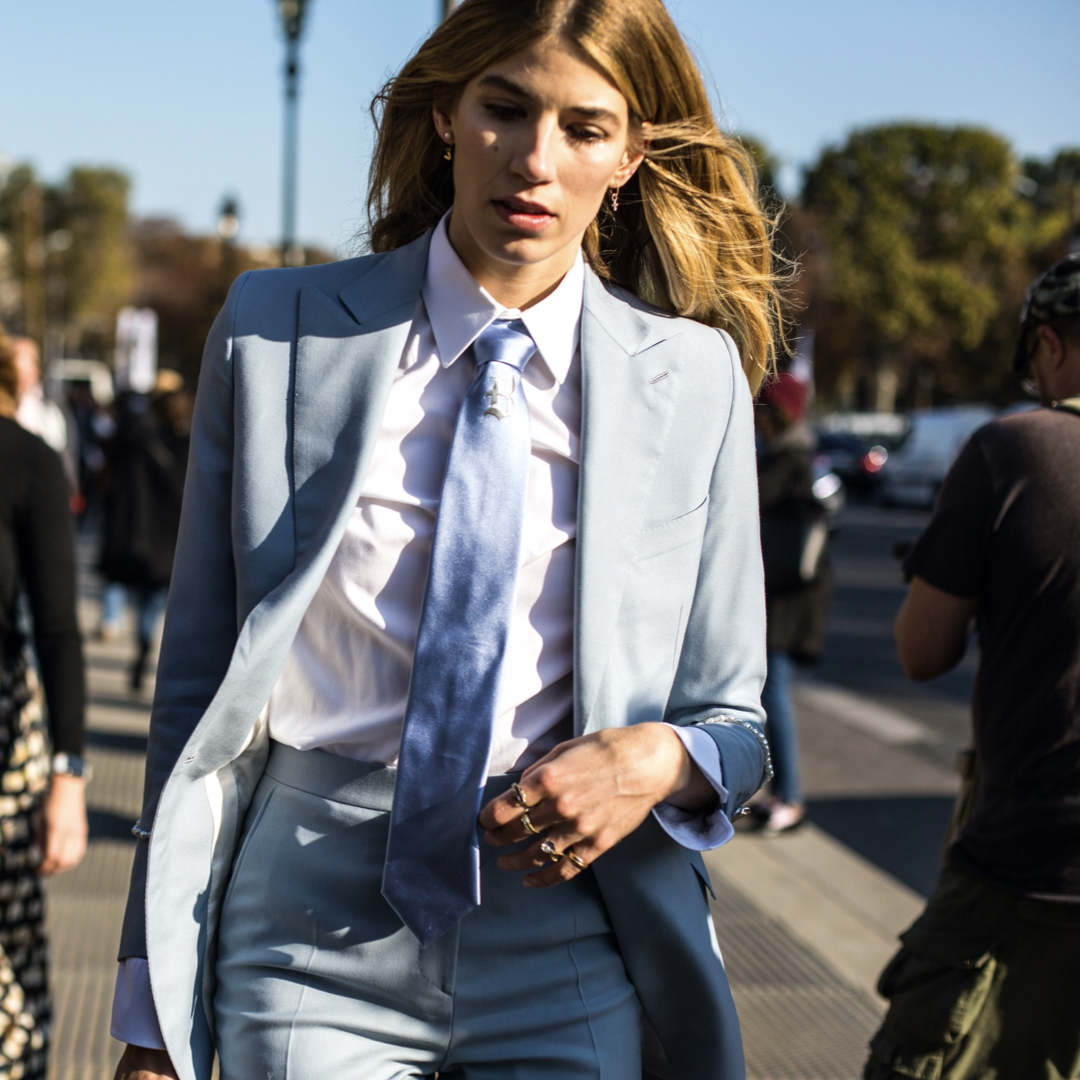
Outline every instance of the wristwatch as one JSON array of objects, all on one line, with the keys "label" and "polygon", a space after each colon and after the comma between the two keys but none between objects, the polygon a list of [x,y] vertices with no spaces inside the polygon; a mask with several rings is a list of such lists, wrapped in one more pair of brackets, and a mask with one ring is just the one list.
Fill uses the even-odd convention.
[{"label": "wristwatch", "polygon": [[92,772],[91,766],[81,756],[62,753],[57,753],[52,757],[51,773],[55,776],[59,775],[70,776],[83,779],[88,782],[91,778]]}]

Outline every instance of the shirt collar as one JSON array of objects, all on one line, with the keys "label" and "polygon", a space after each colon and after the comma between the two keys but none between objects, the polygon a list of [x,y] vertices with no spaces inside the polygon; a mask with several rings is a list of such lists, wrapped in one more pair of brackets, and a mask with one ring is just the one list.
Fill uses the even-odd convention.
[{"label": "shirt collar", "polygon": [[422,294],[442,365],[447,367],[463,354],[489,325],[500,318],[521,318],[537,346],[538,352],[557,383],[565,381],[579,341],[584,282],[584,265],[580,250],[572,267],[549,296],[525,311],[504,308],[472,277],[451,245],[447,233],[448,212],[438,224],[432,237]]}]

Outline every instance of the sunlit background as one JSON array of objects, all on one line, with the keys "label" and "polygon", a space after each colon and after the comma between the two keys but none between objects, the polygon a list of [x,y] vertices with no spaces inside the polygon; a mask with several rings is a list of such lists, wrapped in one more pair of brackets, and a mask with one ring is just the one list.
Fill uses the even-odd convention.
[{"label": "sunlit background", "polygon": [[[233,192],[239,199],[243,240],[275,244],[279,230],[282,38],[272,0],[40,0],[29,4],[8,0],[0,10],[0,155],[9,162],[31,162],[45,179],[58,180],[73,163],[108,164],[126,171],[132,179],[132,209],[139,215],[171,215],[190,231],[213,231],[223,195]],[[1080,5],[1074,0],[912,0],[904,4],[868,3],[864,0],[671,0],[670,11],[700,59],[728,127],[761,139],[782,164],[780,180],[786,194],[798,192],[801,168],[855,126],[901,118],[984,125],[1004,135],[1022,156],[1042,156],[1080,140]],[[431,30],[440,14],[439,0],[311,0],[303,45],[298,232],[304,242],[333,250],[347,249],[359,223],[371,133],[367,109],[373,93]]]},{"label": "sunlit background", "polygon": [[[779,215],[778,248],[802,269],[785,293],[786,317],[800,328],[802,371],[815,382],[816,406],[882,412],[976,400],[1004,407],[1019,393],[1008,364],[1024,288],[1035,272],[1080,243],[1080,4],[1075,0],[1045,0],[1036,8],[1010,0],[912,0],[908,3],[670,0],[671,11],[701,63],[723,125],[752,148],[766,201]],[[129,306],[154,312],[161,364],[196,379],[204,337],[232,279],[244,269],[324,261],[362,251],[365,181],[372,139],[371,97],[442,17],[442,0],[307,0],[300,48],[298,177],[294,233],[283,223],[284,10],[299,0],[96,0],[5,4],[0,25],[0,322],[41,342],[47,362],[66,356],[116,365],[118,313]]]}]

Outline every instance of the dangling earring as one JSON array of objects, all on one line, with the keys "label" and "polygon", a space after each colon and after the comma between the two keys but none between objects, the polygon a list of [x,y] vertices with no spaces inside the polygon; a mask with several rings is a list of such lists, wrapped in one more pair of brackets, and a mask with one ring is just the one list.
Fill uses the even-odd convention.
[{"label": "dangling earring", "polygon": [[613,187],[610,192],[612,213],[617,212],[619,204],[619,187]]},{"label": "dangling earring", "polygon": [[[448,145],[445,151],[443,156],[446,161],[452,161],[452,146]],[[445,137],[449,143],[451,137],[451,133],[447,131]]]}]

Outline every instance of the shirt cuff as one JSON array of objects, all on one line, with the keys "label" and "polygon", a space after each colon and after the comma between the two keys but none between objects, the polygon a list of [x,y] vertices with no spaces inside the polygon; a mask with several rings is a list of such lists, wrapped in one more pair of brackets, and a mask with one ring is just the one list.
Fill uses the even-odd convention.
[{"label": "shirt cuff", "polygon": [[120,961],[115,988],[110,1029],[112,1036],[120,1042],[149,1049],[166,1049],[159,1024],[153,999],[147,960],[139,957],[130,957]]},{"label": "shirt cuff", "polygon": [[653,814],[660,825],[674,841],[691,850],[704,851],[718,848],[732,838],[735,830],[722,808],[727,801],[729,793],[723,781],[722,763],[718,746],[712,737],[697,727],[672,725],[672,729],[681,740],[691,758],[717,793],[718,805],[709,813],[689,811],[664,802],[657,804],[653,809]]}]

